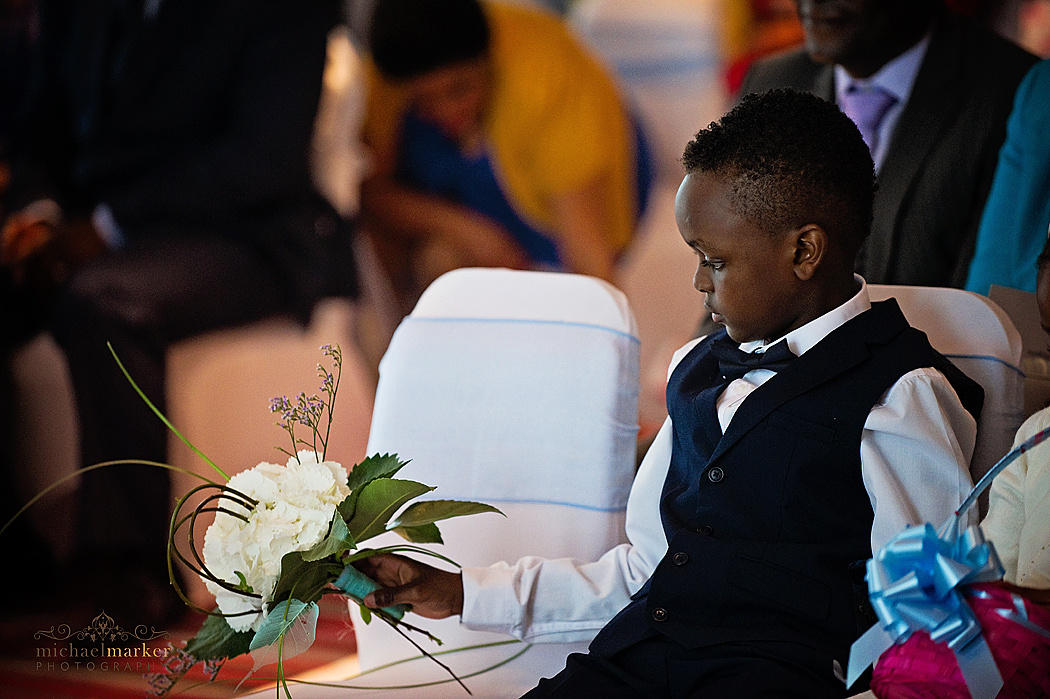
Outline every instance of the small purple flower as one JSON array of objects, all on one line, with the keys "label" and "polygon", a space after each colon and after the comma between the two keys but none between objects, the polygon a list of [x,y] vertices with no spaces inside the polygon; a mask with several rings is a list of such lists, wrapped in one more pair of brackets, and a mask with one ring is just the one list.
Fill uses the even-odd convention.
[{"label": "small purple flower", "polygon": [[273,397],[270,402],[270,412],[287,412],[291,407],[290,403],[287,396]]},{"label": "small purple flower", "polygon": [[334,382],[334,376],[325,371],[323,380],[320,387],[320,391],[325,392],[330,392],[333,390]]},{"label": "small purple flower", "polygon": [[165,697],[171,689],[176,683],[177,679],[173,678],[168,674],[160,673],[148,673],[143,675],[148,685],[146,696],[158,699]]},{"label": "small purple flower", "polygon": [[148,673],[144,676],[149,688],[145,696],[159,699],[166,696],[175,685],[198,661],[183,648],[177,647],[170,643],[165,646],[170,652],[162,667],[164,671],[159,673]]},{"label": "small purple flower", "polygon": [[198,662],[197,659],[183,648],[179,648],[169,643],[167,646],[170,652],[168,658],[163,665],[164,669],[172,673],[185,674]]},{"label": "small purple flower", "polygon": [[205,676],[209,681],[215,681],[215,680],[225,661],[226,660],[222,658],[205,661],[202,666],[202,669]]}]

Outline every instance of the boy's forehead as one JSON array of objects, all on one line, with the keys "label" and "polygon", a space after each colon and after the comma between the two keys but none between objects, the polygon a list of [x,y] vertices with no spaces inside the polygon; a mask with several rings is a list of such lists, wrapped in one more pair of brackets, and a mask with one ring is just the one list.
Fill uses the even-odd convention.
[{"label": "boy's forehead", "polygon": [[702,172],[695,172],[687,175],[679,189],[675,204],[675,214],[680,224],[684,222],[694,225],[700,225],[717,220],[743,220],[734,203],[734,190],[735,184],[732,179],[712,173]]},{"label": "boy's forehead", "polygon": [[724,209],[731,212],[731,198],[733,186],[729,178],[714,173],[703,171],[696,171],[686,175],[679,189],[676,199],[676,214],[685,217],[690,217],[702,211],[710,214],[713,210]]}]

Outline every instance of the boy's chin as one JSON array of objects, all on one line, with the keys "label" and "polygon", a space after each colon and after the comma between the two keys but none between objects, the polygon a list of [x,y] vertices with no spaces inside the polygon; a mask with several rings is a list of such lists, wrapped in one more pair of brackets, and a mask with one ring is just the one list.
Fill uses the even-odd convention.
[{"label": "boy's chin", "polygon": [[745,337],[746,334],[740,329],[726,323],[724,321],[717,323],[724,327],[729,338],[735,342],[742,343],[750,341],[750,337]]},{"label": "boy's chin", "polygon": [[760,341],[764,339],[762,336],[755,336],[754,333],[749,333],[743,330],[722,323],[726,330],[728,337],[733,341],[739,344]]}]

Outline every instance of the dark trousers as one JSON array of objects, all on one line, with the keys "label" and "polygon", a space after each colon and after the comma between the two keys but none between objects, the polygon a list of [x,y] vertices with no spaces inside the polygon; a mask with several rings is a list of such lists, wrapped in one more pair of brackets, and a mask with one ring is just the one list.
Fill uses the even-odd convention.
[{"label": "dark trousers", "polygon": [[[98,258],[79,270],[57,302],[52,330],[68,359],[79,412],[83,465],[118,459],[138,459],[165,462],[168,430],[128,384],[106,346],[110,343],[136,382],[159,409],[165,410],[165,351],[176,341],[211,330],[247,323],[267,316],[294,311],[287,283],[248,246],[216,238],[165,237],[148,239]],[[81,558],[142,562],[146,567],[163,571],[170,504],[169,472],[159,468],[133,465],[104,468],[82,475],[76,546]]]},{"label": "dark trousers", "polygon": [[550,679],[544,679],[521,699],[760,699],[816,699],[845,697],[845,684],[834,677],[831,661],[825,655],[803,647],[780,644],[722,644],[687,650],[662,636],[643,640],[608,658],[590,654],[573,654],[568,657],[566,668]]}]

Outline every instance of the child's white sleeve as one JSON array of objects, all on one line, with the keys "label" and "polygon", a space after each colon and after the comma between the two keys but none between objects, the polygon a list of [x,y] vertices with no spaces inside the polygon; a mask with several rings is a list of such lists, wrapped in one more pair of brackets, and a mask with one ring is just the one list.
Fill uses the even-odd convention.
[{"label": "child's white sleeve", "polygon": [[[968,468],[976,440],[976,421],[966,410],[946,377],[934,368],[923,368],[909,372],[899,379],[871,411],[865,423],[861,444],[861,457],[863,481],[874,511],[871,539],[872,552],[876,552],[905,527],[929,522],[937,528],[953,513],[973,487]],[[971,512],[971,519],[976,522],[976,512]]]}]

